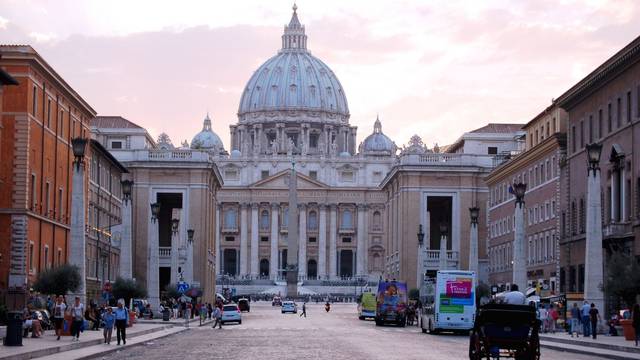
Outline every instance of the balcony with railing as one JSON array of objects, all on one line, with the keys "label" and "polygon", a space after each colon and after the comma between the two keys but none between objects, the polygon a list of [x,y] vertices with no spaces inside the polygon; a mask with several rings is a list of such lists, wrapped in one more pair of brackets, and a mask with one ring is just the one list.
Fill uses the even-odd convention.
[{"label": "balcony with railing", "polygon": [[351,235],[355,234],[355,228],[353,225],[349,225],[341,224],[338,230],[339,234],[344,235]]},{"label": "balcony with railing", "polygon": [[474,166],[487,167],[489,168],[493,166],[493,156],[457,153],[427,153],[425,154],[409,154],[401,155],[399,159],[400,165],[418,165],[441,166]]},{"label": "balcony with railing", "polygon": [[[423,262],[425,270],[438,270],[440,266],[440,250],[424,250],[423,257]],[[459,265],[459,252],[457,251],[447,250],[447,269],[457,269]]]},{"label": "balcony with railing", "polygon": [[221,229],[221,232],[224,234],[237,234],[239,231],[237,224],[229,224],[223,223],[223,225]]},{"label": "balcony with railing", "polygon": [[164,150],[154,149],[126,150],[117,150],[110,150],[118,160],[127,162],[134,161],[147,161],[180,162],[213,162],[215,156],[209,152],[203,151],[183,149]]},{"label": "balcony with railing", "polygon": [[603,238],[618,238],[633,237],[633,231],[631,222],[611,222],[603,226]]}]

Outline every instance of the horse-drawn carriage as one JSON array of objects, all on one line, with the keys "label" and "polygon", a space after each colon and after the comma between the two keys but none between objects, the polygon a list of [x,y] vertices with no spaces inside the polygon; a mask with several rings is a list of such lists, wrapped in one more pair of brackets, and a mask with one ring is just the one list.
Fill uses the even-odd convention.
[{"label": "horse-drawn carriage", "polygon": [[539,328],[540,324],[536,317],[536,311],[534,307],[526,305],[494,304],[487,304],[480,308],[470,336],[469,355],[470,359],[474,360],[509,357],[513,357],[517,360],[536,360],[540,358]]}]

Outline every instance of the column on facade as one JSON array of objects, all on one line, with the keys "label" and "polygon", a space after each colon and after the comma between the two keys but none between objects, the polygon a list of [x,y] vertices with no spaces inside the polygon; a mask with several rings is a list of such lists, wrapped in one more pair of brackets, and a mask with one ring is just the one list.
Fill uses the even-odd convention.
[{"label": "column on facade", "polygon": [[215,223],[215,273],[219,276],[221,273],[222,252],[221,245],[221,204],[216,204]]},{"label": "column on facade", "polygon": [[337,278],[337,204],[330,204],[330,216],[329,239],[330,243],[329,250],[329,276],[331,280]]},{"label": "column on facade", "polygon": [[147,284],[148,300],[151,305],[152,309],[157,309],[159,305],[159,229],[158,219],[153,221],[149,220],[148,227],[149,231],[148,236],[147,273]]},{"label": "column on facade", "polygon": [[286,140],[284,134],[284,124],[279,122],[276,126],[277,132],[276,132],[278,147],[280,152],[284,151],[286,150],[285,141]]},{"label": "column on facade", "polygon": [[248,258],[247,254],[248,250],[248,231],[247,208],[247,204],[241,204],[240,223],[240,249],[239,253],[240,263],[240,275],[245,277],[248,273],[248,266],[247,262]]},{"label": "column on facade", "polygon": [[525,239],[524,218],[524,201],[518,202],[516,199],[515,210],[515,226],[513,250],[513,276],[512,280],[514,284],[518,285],[520,291],[525,292],[527,288],[526,259]]},{"label": "column on facade", "polygon": [[357,208],[357,247],[356,254],[357,252],[356,263],[357,264],[356,271],[357,276],[363,276],[367,274],[366,263],[366,242],[367,234],[366,223],[367,209],[366,205],[360,204]]},{"label": "column on facade", "polygon": [[319,222],[318,253],[318,279],[325,279],[327,274],[326,269],[326,235],[327,231],[326,216],[326,207],[323,203],[319,207]]},{"label": "column on facade", "polygon": [[322,149],[323,153],[328,154],[331,147],[331,139],[330,132],[332,128],[330,125],[325,125],[324,128],[324,132],[323,137],[324,135],[324,141],[325,147],[326,148]]},{"label": "column on facade", "polygon": [[470,229],[470,239],[469,262],[469,270],[477,273],[479,265],[478,262],[478,223],[472,223]]},{"label": "column on facade", "polygon": [[86,297],[86,250],[85,229],[86,225],[85,210],[85,185],[84,176],[85,166],[83,162],[78,163],[76,162],[73,170],[72,181],[72,187],[70,237],[70,252],[69,263],[78,267],[80,275],[80,283],[74,295],[79,296],[82,302],[85,303]]},{"label": "column on facade", "polygon": [[447,270],[448,268],[447,246],[447,235],[445,234],[441,234],[440,242],[439,257],[439,270]]},{"label": "column on facade", "polygon": [[307,209],[306,204],[299,204],[299,245],[298,260],[299,270],[298,274],[302,279],[306,278],[307,272],[307,226],[306,221]]},{"label": "column on facade", "polygon": [[278,268],[279,246],[278,248],[279,240],[279,203],[271,203],[271,225],[270,248],[270,271],[269,271],[271,279],[277,279],[278,275]]},{"label": "column on facade", "polygon": [[250,254],[251,274],[252,278],[256,278],[259,274],[259,241],[258,218],[258,213],[259,207],[257,203],[253,203],[251,206],[251,247]]},{"label": "column on facade", "polygon": [[124,199],[122,206],[122,229],[119,262],[119,272],[121,277],[127,279],[131,279],[133,275],[132,264],[132,229],[131,222],[132,224],[131,200]]},{"label": "column on facade", "polygon": [[[170,282],[174,284],[179,280],[179,273],[178,273],[180,249],[179,236],[179,232],[173,232],[172,230],[171,237],[171,245],[170,249],[171,251],[171,255]],[[184,272],[185,270],[183,267],[182,271]]]}]

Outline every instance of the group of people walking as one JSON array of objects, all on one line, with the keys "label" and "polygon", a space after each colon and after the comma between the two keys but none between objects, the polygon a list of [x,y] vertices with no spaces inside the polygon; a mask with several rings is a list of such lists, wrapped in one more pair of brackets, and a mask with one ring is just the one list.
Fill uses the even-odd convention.
[{"label": "group of people walking", "polygon": [[114,325],[116,329],[117,345],[126,344],[126,328],[129,322],[129,311],[124,306],[124,299],[119,299],[115,309],[105,304],[101,309],[97,310],[93,305],[91,310],[85,310],[85,305],[81,302],[79,297],[75,297],[73,304],[68,305],[64,297],[60,294],[50,307],[56,336],[58,341],[64,333],[64,327],[65,315],[70,316],[70,332],[72,337],[72,341],[79,341],[80,335],[85,329],[85,321],[91,320],[91,329],[98,330],[103,325],[103,335],[105,344],[110,344]]}]

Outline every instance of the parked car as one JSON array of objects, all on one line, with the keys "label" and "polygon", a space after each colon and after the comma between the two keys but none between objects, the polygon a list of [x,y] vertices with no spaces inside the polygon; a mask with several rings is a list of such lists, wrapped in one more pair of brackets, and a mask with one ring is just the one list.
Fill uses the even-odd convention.
[{"label": "parked car", "polygon": [[364,320],[367,318],[371,318],[375,319],[376,315],[377,302],[376,295],[370,292],[366,292],[362,294],[360,301],[358,305],[358,316],[360,320]]},{"label": "parked car", "polygon": [[238,324],[242,324],[241,313],[240,309],[237,304],[231,303],[232,304],[227,304],[223,306],[221,322],[222,324],[230,322],[237,322]]},{"label": "parked car", "polygon": [[245,298],[242,298],[238,300],[238,306],[241,311],[242,312],[247,311],[245,312],[250,312],[250,303],[249,299]]},{"label": "parked car", "polygon": [[281,313],[283,314],[288,312],[293,313],[297,313],[297,305],[292,301],[283,301],[282,304]]},{"label": "parked car", "polygon": [[282,306],[282,301],[280,297],[275,295],[272,301],[272,306]]}]

